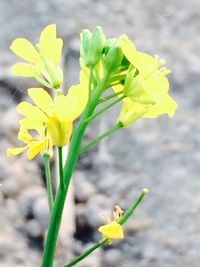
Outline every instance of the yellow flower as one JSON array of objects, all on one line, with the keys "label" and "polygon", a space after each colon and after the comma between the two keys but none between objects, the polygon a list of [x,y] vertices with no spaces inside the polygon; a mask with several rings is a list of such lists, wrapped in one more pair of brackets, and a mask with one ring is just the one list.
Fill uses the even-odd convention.
[{"label": "yellow flower", "polygon": [[[26,150],[28,150],[28,159],[31,160],[38,154],[43,151],[46,153],[51,154],[52,152],[52,145],[50,140],[47,136],[46,137],[44,132],[45,131],[40,131],[41,138],[37,137],[34,137],[29,134],[27,129],[21,128],[19,132],[18,137],[19,140],[24,142],[26,145],[22,147],[17,147],[10,149],[7,150],[7,154],[9,157],[20,154]],[[38,125],[39,128],[41,128],[40,130],[42,130],[42,128],[42,127]],[[36,126],[35,124],[35,128],[37,128]]]},{"label": "yellow flower", "polygon": [[100,226],[98,230],[101,234],[102,232],[103,237],[108,239],[110,243],[114,239],[122,239],[124,238],[124,234],[122,226],[118,223],[119,220],[122,216],[123,212],[119,206],[116,206],[115,209],[116,209],[114,213],[113,212],[113,217],[114,217],[112,221],[109,219],[107,224]]},{"label": "yellow flower", "polygon": [[122,226],[118,223],[114,221],[111,222],[105,225],[99,227],[98,231],[101,233],[102,233],[105,238],[109,239],[109,241],[113,240],[114,239],[123,239],[124,237],[123,230]]},{"label": "yellow flower", "polygon": [[[46,153],[51,154],[52,147],[56,145],[61,147],[67,144],[70,140],[73,128],[73,122],[84,110],[87,104],[89,95],[88,84],[88,78],[83,68],[80,74],[80,84],[71,87],[66,95],[59,94],[53,99],[43,88],[32,88],[28,89],[28,93],[35,105],[25,101],[21,102],[17,107],[17,111],[25,117],[20,120],[20,131],[18,137],[18,139],[24,142],[27,146],[20,148],[8,149],[8,156],[18,155],[27,149],[29,149],[29,159],[32,159],[34,156],[43,151]],[[28,130],[33,130],[39,133],[40,137],[33,137],[29,134]]]},{"label": "yellow flower", "polygon": [[135,46],[126,35],[122,35],[119,42],[123,53],[127,59],[130,63],[129,69],[127,73],[124,85],[119,85],[114,87],[114,91],[118,92],[122,91],[125,97],[120,115],[118,121],[122,123],[124,127],[131,125],[134,121],[141,117],[150,118],[155,118],[162,114],[167,114],[171,117],[173,117],[176,109],[177,108],[177,104],[168,93],[169,91],[169,82],[166,76],[170,71],[163,67],[164,61],[159,59],[158,56],[153,57],[144,53],[138,52]]},{"label": "yellow flower", "polygon": [[56,37],[56,24],[51,24],[45,27],[40,36],[39,44],[35,45],[35,46],[30,42],[26,39],[22,38],[18,38],[14,40],[10,48],[15,54],[19,56],[25,60],[30,63],[18,63],[13,66],[13,73],[24,76],[34,77],[40,82],[46,86],[54,88],[59,88],[63,81],[63,74],[62,70],[58,65],[60,60],[63,44],[63,40]]}]

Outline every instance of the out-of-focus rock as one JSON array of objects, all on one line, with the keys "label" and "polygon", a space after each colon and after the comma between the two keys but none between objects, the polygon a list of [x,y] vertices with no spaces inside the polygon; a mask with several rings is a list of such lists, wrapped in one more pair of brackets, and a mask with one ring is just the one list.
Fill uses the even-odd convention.
[{"label": "out-of-focus rock", "polygon": [[90,181],[84,173],[77,171],[76,171],[74,175],[75,187],[75,198],[78,203],[83,203],[87,201],[91,196],[97,193],[97,189],[94,184]]},{"label": "out-of-focus rock", "polygon": [[25,232],[30,236],[36,238],[40,236],[41,236],[42,233],[41,228],[39,223],[36,219],[32,219],[28,221],[27,222],[25,225]]},{"label": "out-of-focus rock", "polygon": [[104,262],[104,266],[113,267],[121,267],[123,260],[123,255],[120,250],[112,248],[108,250],[105,253],[103,261]]},{"label": "out-of-focus rock", "polygon": [[38,199],[42,197],[46,197],[46,193],[45,189],[38,185],[34,185],[32,186],[27,188],[22,191],[19,197],[18,206],[19,204],[19,209],[23,216],[26,217],[30,215],[33,216],[33,208],[34,202]]},{"label": "out-of-focus rock", "polygon": [[33,215],[35,219],[36,219],[43,230],[43,231],[47,229],[49,222],[49,209],[47,197],[45,196],[46,197],[41,197],[35,200],[33,207]]},{"label": "out-of-focus rock", "polygon": [[102,194],[95,194],[97,195],[93,195],[89,200],[87,204],[87,219],[89,224],[96,229],[97,227],[106,222],[106,219],[105,219],[101,216],[107,213],[109,217],[109,215],[112,215],[113,207],[114,209],[114,204],[112,199]]}]

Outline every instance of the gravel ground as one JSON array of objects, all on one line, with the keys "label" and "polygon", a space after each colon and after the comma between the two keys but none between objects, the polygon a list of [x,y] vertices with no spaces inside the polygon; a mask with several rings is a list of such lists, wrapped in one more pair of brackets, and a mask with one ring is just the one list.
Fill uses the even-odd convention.
[{"label": "gravel ground", "polygon": [[[95,231],[96,227],[102,223],[99,212],[112,209],[117,202],[125,209],[134,201],[143,187],[149,187],[150,193],[136,212],[134,219],[126,225],[126,239],[105,247],[92,255],[79,267],[150,267],[200,267],[200,234],[198,224],[200,220],[200,198],[198,193],[200,189],[200,137],[200,92],[199,88],[200,76],[200,37],[199,33],[200,21],[200,2],[196,0],[142,1],[137,0],[99,1],[86,0],[68,1],[61,0],[31,1],[1,0],[0,5],[1,14],[0,19],[1,27],[0,56],[1,67],[0,84],[1,89],[0,108],[0,130],[1,156],[0,181],[2,185],[0,195],[0,267],[28,267],[39,266],[42,244],[49,217],[40,158],[28,163],[25,156],[9,160],[5,159],[5,149],[15,143],[18,118],[15,111],[15,105],[24,95],[20,90],[31,85],[31,81],[13,78],[10,74],[10,67],[16,59],[8,50],[8,45],[15,36],[25,36],[35,40],[43,26],[51,22],[56,22],[60,33],[65,40],[66,85],[72,84],[78,77],[78,60],[79,32],[86,27],[91,28],[96,25],[102,25],[107,35],[112,37],[125,32],[133,38],[139,48],[154,54],[158,54],[165,59],[172,72],[170,76],[172,93],[179,105],[176,115],[172,120],[165,117],[154,120],[139,120],[134,126],[120,131],[104,141],[100,145],[80,159],[75,176],[76,228],[73,253],[79,253],[88,245],[99,237]],[[88,132],[88,137],[92,137],[110,127],[117,116],[117,108],[93,126]]]}]

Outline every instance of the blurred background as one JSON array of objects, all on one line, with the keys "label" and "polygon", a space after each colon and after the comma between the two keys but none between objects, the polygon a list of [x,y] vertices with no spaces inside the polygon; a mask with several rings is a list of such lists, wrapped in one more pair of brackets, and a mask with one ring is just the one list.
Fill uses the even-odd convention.
[{"label": "blurred background", "polygon": [[[63,57],[63,64],[65,71],[66,87],[78,81],[79,63],[79,32],[85,28],[93,29],[96,25],[101,25],[107,37],[116,37],[126,32],[134,41],[139,49],[153,54],[158,54],[166,60],[168,68],[173,69],[170,75],[171,93],[177,101],[179,106],[176,115],[172,120],[164,116],[154,120],[141,119],[129,128],[118,132],[106,139],[94,149],[80,158],[73,180],[73,189],[70,214],[74,216],[74,221],[66,218],[64,228],[70,228],[69,235],[64,231],[62,238],[66,242],[60,242],[55,266],[61,267],[62,263],[78,254],[100,238],[96,228],[102,223],[101,211],[111,212],[115,204],[120,204],[123,209],[127,209],[140,193],[143,187],[148,187],[150,192],[132,218],[125,227],[126,237],[123,241],[115,242],[110,246],[105,246],[77,266],[86,267],[200,267],[200,231],[199,227],[200,215],[200,72],[200,0],[169,0],[165,1],[155,0],[119,0],[115,1],[81,0],[72,1],[68,0],[0,0],[0,127],[0,181],[2,185],[0,189],[0,267],[35,267],[40,265],[43,242],[49,219],[47,199],[44,183],[43,161],[40,157],[33,161],[28,161],[25,155],[10,159],[6,158],[6,149],[17,144],[17,130],[19,117],[15,110],[17,102],[26,97],[25,89],[36,84],[30,79],[22,79],[11,74],[10,67],[18,60],[8,48],[15,37],[25,37],[36,43],[41,31],[48,23],[56,23],[58,32],[65,42]],[[93,125],[87,133],[87,138],[92,138],[110,128],[116,120],[119,110],[117,108]]]}]

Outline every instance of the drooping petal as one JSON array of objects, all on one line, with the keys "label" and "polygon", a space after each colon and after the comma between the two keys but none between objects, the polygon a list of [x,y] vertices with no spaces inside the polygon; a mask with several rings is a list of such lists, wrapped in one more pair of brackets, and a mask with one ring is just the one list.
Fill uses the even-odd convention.
[{"label": "drooping petal", "polygon": [[172,97],[167,94],[160,100],[160,102],[152,106],[143,116],[145,118],[155,118],[159,116],[160,115],[164,114],[168,114],[169,117],[173,117],[177,108],[177,104],[176,101],[173,100]]},{"label": "drooping petal", "polygon": [[40,72],[37,67],[30,64],[24,63],[16,63],[12,68],[12,72],[15,74],[28,77],[34,77],[35,75],[39,75],[40,73]]},{"label": "drooping petal", "polygon": [[38,52],[34,46],[26,39],[22,38],[18,38],[14,40],[10,48],[13,52],[22,58],[32,63],[41,65],[41,59]]},{"label": "drooping petal", "polygon": [[17,106],[17,110],[18,112],[26,117],[31,120],[42,122],[47,122],[48,120],[47,116],[37,107],[27,102],[23,101]]},{"label": "drooping petal", "polygon": [[36,105],[37,106],[45,113],[49,115],[51,115],[52,111],[53,103],[51,96],[42,88],[29,88],[28,91],[29,96],[30,96]]},{"label": "drooping petal", "polygon": [[46,145],[45,139],[43,139],[39,141],[33,141],[29,143],[28,158],[30,160],[32,160],[34,157],[45,149]]},{"label": "drooping petal", "polygon": [[7,156],[10,157],[21,154],[23,152],[29,147],[27,145],[23,147],[17,147],[10,149],[7,150]]},{"label": "drooping petal", "polygon": [[118,223],[114,221],[112,221],[112,222],[105,225],[99,227],[98,231],[102,233],[104,237],[105,237],[112,240],[113,239],[123,239],[124,237],[123,229],[121,225]]},{"label": "drooping petal", "polygon": [[27,129],[21,127],[19,132],[18,135],[18,140],[20,140],[27,144],[33,139],[31,135],[29,134]]},{"label": "drooping petal", "polygon": [[122,123],[123,125],[123,127],[127,127],[134,123],[137,119],[141,118],[145,113],[149,109],[150,105],[146,105],[136,102],[135,102],[128,98],[126,98],[123,102],[122,108],[119,116],[118,121]]}]

